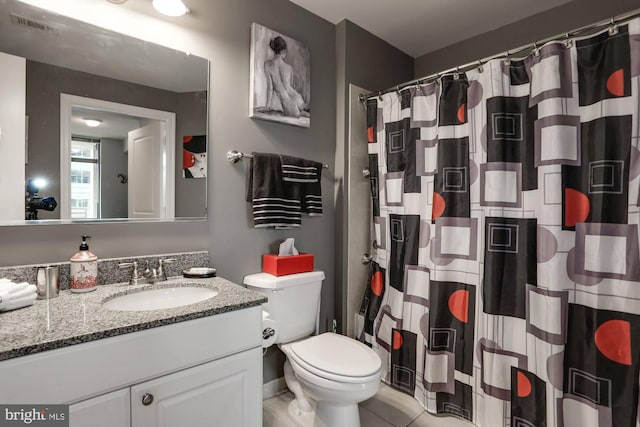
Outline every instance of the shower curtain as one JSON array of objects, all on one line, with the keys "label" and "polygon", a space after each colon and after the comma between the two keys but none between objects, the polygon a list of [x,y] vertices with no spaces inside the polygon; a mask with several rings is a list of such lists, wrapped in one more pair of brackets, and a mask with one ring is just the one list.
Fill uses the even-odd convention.
[{"label": "shower curtain", "polygon": [[639,219],[640,153],[639,148],[640,18],[588,37],[547,43],[523,59],[495,59],[474,70],[368,99],[367,104],[368,145],[376,247],[358,320],[357,337],[377,351],[383,362],[383,380],[393,387],[417,398],[431,414],[462,417],[480,426],[543,427],[634,426],[638,424],[638,389],[640,354],[640,280]]}]

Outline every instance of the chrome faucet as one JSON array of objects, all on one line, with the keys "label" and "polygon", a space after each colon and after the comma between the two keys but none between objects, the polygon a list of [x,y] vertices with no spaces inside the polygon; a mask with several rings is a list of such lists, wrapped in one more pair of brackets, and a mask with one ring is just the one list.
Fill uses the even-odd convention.
[{"label": "chrome faucet", "polygon": [[166,281],[167,279],[165,268],[166,264],[172,263],[178,260],[173,258],[166,259],[160,259],[158,262],[158,268],[150,268],[148,260],[146,263],[146,267],[142,275],[147,279],[148,283],[153,283],[157,282]]},{"label": "chrome faucet", "polygon": [[146,278],[139,272],[138,268],[138,264],[137,260],[132,262],[118,264],[119,268],[122,269],[133,267],[131,278],[130,276],[129,284],[132,285],[142,284],[147,282]]},{"label": "chrome faucet", "polygon": [[146,268],[142,273],[138,269],[138,262],[136,261],[118,264],[120,269],[133,267],[132,274],[128,284],[134,285],[148,283],[154,283],[168,280],[167,279],[165,265],[171,263],[178,261],[173,258],[163,259],[159,260],[158,264],[158,268],[150,268],[149,261],[146,261]]}]

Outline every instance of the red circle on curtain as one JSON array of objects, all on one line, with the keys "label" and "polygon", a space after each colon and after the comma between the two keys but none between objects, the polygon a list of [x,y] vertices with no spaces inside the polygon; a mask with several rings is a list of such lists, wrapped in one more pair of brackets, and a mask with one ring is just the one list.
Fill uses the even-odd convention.
[{"label": "red circle on curtain", "polygon": [[628,366],[632,365],[630,328],[630,322],[623,320],[610,320],[605,322],[597,328],[594,336],[594,340],[597,348],[604,356],[613,361]]},{"label": "red circle on curtain", "polygon": [[457,118],[460,123],[465,123],[466,121],[466,103],[462,103],[457,112]]},{"label": "red circle on curtain", "polygon": [[403,343],[403,338],[399,331],[395,330],[394,332],[393,330],[393,341],[392,345],[394,350],[397,350],[401,348]]},{"label": "red circle on curtain", "polygon": [[373,143],[374,141],[374,128],[372,127],[368,127],[367,129],[368,137],[368,141],[369,143]]},{"label": "red circle on curtain", "polygon": [[571,227],[575,226],[577,222],[584,222],[588,217],[590,210],[590,202],[586,195],[579,191],[567,187],[565,190],[565,226]]},{"label": "red circle on curtain", "polygon": [[609,92],[614,95],[619,97],[624,96],[624,69],[619,69],[610,75],[606,82],[606,86]]},{"label": "red circle on curtain", "polygon": [[434,220],[439,217],[443,215],[444,211],[445,211],[446,203],[444,199],[439,193],[435,192],[433,193],[432,212],[432,220]]},{"label": "red circle on curtain", "polygon": [[464,323],[468,323],[468,312],[469,292],[466,290],[457,290],[451,294],[448,300],[448,307],[453,316],[457,319]]},{"label": "red circle on curtain", "polygon": [[532,390],[532,385],[528,378],[522,372],[518,371],[517,374],[517,393],[518,397],[526,397],[530,395]]},{"label": "red circle on curtain", "polygon": [[379,297],[382,295],[383,289],[383,279],[382,272],[378,271],[373,274],[371,280],[371,284],[370,284],[372,292],[377,296]]}]

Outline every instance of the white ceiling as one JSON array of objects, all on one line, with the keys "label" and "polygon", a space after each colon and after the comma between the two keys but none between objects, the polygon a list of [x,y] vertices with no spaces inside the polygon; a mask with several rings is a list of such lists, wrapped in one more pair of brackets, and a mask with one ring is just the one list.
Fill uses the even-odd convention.
[{"label": "white ceiling", "polygon": [[[71,131],[73,135],[96,138],[110,138],[123,140],[127,140],[128,132],[141,127],[141,121],[146,119],[124,114],[109,112],[79,107],[72,107],[71,126]],[[101,120],[102,123],[97,127],[90,127],[86,125],[83,119],[90,118]]]},{"label": "white ceiling", "polygon": [[569,0],[406,0],[290,0],[294,3],[335,24],[345,19],[349,20],[413,57],[418,57],[424,54],[517,21],[571,1]]}]

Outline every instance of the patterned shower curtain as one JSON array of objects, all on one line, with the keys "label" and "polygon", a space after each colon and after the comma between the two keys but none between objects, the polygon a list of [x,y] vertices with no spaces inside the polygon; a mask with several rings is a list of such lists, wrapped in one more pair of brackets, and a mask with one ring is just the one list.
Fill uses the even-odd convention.
[{"label": "patterned shower curtain", "polygon": [[383,381],[419,400],[428,412],[464,418],[480,426],[542,427],[637,426],[640,353],[640,258],[639,241],[640,203],[639,98],[640,74],[640,18],[590,37],[547,43],[522,60],[495,59],[477,69],[367,100],[368,142],[376,248],[359,317],[358,338],[376,350],[383,359]]}]

